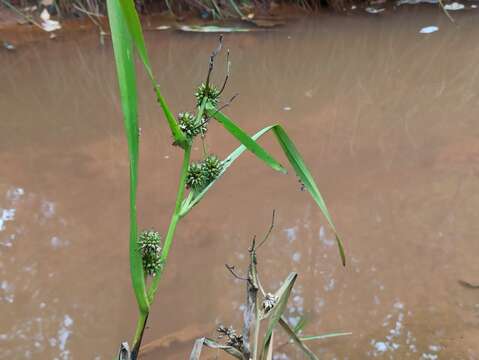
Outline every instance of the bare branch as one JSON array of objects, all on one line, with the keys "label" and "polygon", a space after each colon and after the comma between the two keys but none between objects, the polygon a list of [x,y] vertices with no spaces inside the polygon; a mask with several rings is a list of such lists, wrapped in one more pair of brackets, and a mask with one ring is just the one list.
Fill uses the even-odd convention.
[{"label": "bare branch", "polygon": [[248,278],[245,278],[239,275],[235,272],[235,267],[236,266],[232,265],[225,264],[225,266],[233,276],[237,279],[244,281],[248,281]]}]

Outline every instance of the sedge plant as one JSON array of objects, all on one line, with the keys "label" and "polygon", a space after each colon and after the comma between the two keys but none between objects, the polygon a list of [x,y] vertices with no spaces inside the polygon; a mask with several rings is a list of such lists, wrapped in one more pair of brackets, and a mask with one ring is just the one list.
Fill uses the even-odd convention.
[{"label": "sedge plant", "polygon": [[[216,330],[218,335],[216,339],[204,337],[197,339],[190,355],[190,360],[200,360],[203,347],[221,350],[230,356],[239,360],[271,360],[273,356],[273,348],[279,349],[289,344],[295,344],[309,360],[318,360],[318,358],[305,343],[309,341],[351,335],[351,332],[336,332],[310,336],[304,336],[302,332],[306,324],[306,318],[302,317],[293,327],[289,322],[286,315],[287,305],[289,299],[298,274],[294,272],[290,273],[274,293],[266,292],[261,282],[257,268],[258,262],[257,251],[266,241],[271,233],[274,223],[274,211],[273,219],[270,227],[262,240],[257,243],[254,236],[251,246],[248,250],[249,256],[249,264],[245,275],[239,274],[234,266],[225,265],[234,277],[246,284],[246,299],[243,314],[243,325],[240,332],[230,326],[219,325]],[[275,335],[277,328],[281,328],[286,334],[289,340],[279,345],[276,345]],[[262,333],[261,331],[262,323],[268,322]]]},{"label": "sedge plant", "polygon": [[[210,77],[216,57],[221,49],[221,37],[219,47],[211,54],[206,81],[195,91],[196,107],[193,112],[182,112],[178,116],[174,116],[163,95],[153,73],[144,39],[140,22],[133,0],[107,0],[107,8],[119,86],[124,125],[128,146],[130,182],[130,222],[129,253],[131,281],[138,308],[138,319],[130,350],[126,343],[122,344],[118,359],[137,359],[150,309],[155,299],[160,281],[165,270],[177,226],[203,198],[240,155],[248,150],[266,165],[281,173],[286,173],[286,169],[266,150],[257,143],[258,139],[267,133],[273,133],[291,166],[302,183],[322,212],[335,234],[342,263],[345,265],[345,258],[342,242],[337,232],[325,203],[311,174],[295,145],[281,125],[277,124],[266,127],[251,136],[244,131],[221,110],[220,99],[226,83],[219,89],[211,83]],[[173,144],[183,155],[182,166],[179,174],[176,201],[164,239],[160,234],[152,230],[140,232],[138,228],[136,199],[138,182],[139,139],[138,108],[138,90],[136,81],[135,54],[139,57],[148,77],[157,100],[161,108],[174,140]],[[204,148],[204,158],[198,162],[191,162],[191,151],[195,141],[205,141],[208,125],[213,121],[217,122],[241,144],[225,159],[221,160]]]}]

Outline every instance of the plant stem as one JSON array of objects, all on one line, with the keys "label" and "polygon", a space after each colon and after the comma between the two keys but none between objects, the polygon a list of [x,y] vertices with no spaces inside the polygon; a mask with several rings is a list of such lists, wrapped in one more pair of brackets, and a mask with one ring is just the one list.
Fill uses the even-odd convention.
[{"label": "plant stem", "polygon": [[148,318],[149,312],[145,313],[141,312],[138,320],[132,347],[131,356],[131,360],[136,360],[138,356],[146,324]]},{"label": "plant stem", "polygon": [[161,256],[162,268],[154,277],[148,291],[148,295],[149,303],[151,304],[154,298],[165,267],[176,229],[178,223],[181,218],[180,212],[186,185],[186,180],[189,167],[192,143],[188,143],[184,150],[183,162],[181,170],[177,196],[175,207],[170,223],[162,251]]}]

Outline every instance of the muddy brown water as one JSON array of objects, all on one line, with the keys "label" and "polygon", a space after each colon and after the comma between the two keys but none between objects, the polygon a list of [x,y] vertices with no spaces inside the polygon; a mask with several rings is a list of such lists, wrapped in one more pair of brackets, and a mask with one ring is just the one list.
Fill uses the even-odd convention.
[{"label": "muddy brown water", "polygon": [[[272,291],[291,270],[300,274],[287,315],[292,322],[304,314],[309,321],[304,334],[351,331],[353,335],[310,343],[321,359],[479,359],[479,292],[459,285],[458,280],[479,284],[479,41],[479,13],[472,10],[458,14],[455,26],[432,8],[415,8],[384,16],[324,16],[306,19],[276,31],[226,36],[226,45],[231,49],[232,75],[226,94],[241,94],[227,111],[250,133],[274,122],[281,122],[296,141],[319,184],[346,245],[348,266],[341,266],[331,232],[317,208],[293,177],[277,175],[248,154],[236,163],[201,204],[179,226],[171,257],[145,336],[146,359],[186,359],[196,336],[212,335],[216,322],[240,327],[243,289],[224,269],[224,263],[246,266],[246,251],[254,234],[261,235],[268,227],[273,208],[278,214],[270,241],[258,252],[263,283]],[[15,53],[0,52],[0,164],[0,359],[111,359],[120,341],[131,338],[136,317],[135,303],[129,283],[128,256],[128,165],[110,46],[100,47],[96,33],[20,45]],[[140,115],[142,124],[139,199],[140,227],[154,227],[165,233],[174,198],[180,160],[145,78],[141,75]],[[208,53],[215,43],[215,36],[150,31],[147,36],[156,72],[174,111],[189,110],[193,107],[192,90],[204,77]],[[223,156],[236,147],[236,141],[212,124],[207,142],[211,150]],[[277,352],[277,359],[301,359],[294,348],[284,347]],[[272,138],[262,142],[285,162]],[[421,27],[439,25],[438,33],[419,35]],[[224,64],[218,64],[215,80],[221,82]]]}]

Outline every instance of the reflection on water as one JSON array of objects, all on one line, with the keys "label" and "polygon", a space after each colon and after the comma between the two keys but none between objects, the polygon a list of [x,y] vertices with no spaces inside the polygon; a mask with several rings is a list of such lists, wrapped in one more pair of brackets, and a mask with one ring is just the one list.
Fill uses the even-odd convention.
[{"label": "reflection on water", "polygon": [[[45,294],[43,289],[36,285],[39,278],[40,259],[21,256],[23,252],[28,252],[25,247],[32,247],[33,243],[24,243],[29,240],[25,235],[25,223],[16,221],[16,217],[23,218],[22,210],[32,211],[34,218],[33,222],[41,226],[50,226],[49,221],[57,223],[53,226],[58,226],[54,203],[43,199],[35,194],[26,192],[22,187],[8,187],[1,204],[6,207],[3,211],[1,226],[2,236],[0,244],[0,273],[2,280],[0,284],[0,301],[5,309],[4,316],[0,330],[0,342],[4,358],[21,358],[30,359],[49,354],[55,359],[71,359],[71,353],[68,347],[68,340],[72,333],[72,328],[74,321],[70,315],[57,313],[56,308],[59,298],[47,299],[49,294]],[[54,249],[63,243],[58,236],[52,236],[51,244]],[[25,306],[29,307],[28,311],[24,312]],[[35,250],[40,252],[40,245]],[[55,274],[51,273],[47,277],[51,277]],[[25,300],[34,302],[29,304]]]},{"label": "reflection on water", "polygon": [[[144,358],[186,359],[195,338],[213,334],[216,323],[241,325],[244,296],[242,284],[224,269],[225,262],[245,270],[252,235],[264,233],[274,208],[277,214],[274,231],[258,254],[260,276],[267,291],[274,291],[291,270],[299,273],[286,316],[293,326],[304,316],[308,321],[304,335],[350,330],[353,335],[309,343],[322,359],[479,359],[479,293],[459,286],[457,280],[478,283],[479,187],[477,161],[479,157],[479,54],[477,14],[465,11],[452,26],[440,11],[416,8],[379,18],[321,16],[291,25],[279,31],[227,36],[233,60],[232,76],[227,91],[241,94],[227,110],[250,133],[270,123],[281,122],[295,140],[318,181],[346,244],[348,267],[341,267],[333,234],[294,176],[277,176],[248,154],[237,162],[209,195],[181,224],[145,337],[146,343],[156,341]],[[111,48],[98,46],[95,33],[20,47],[14,55],[0,52],[0,109],[9,116],[0,123],[0,159],[3,169],[0,188],[0,359],[110,359],[121,340],[131,338],[136,315],[135,302],[129,283],[128,256],[128,162],[121,121]],[[140,119],[142,127],[139,198],[140,228],[154,227],[164,233],[174,201],[180,154],[165,140],[168,133],[146,79],[141,75]],[[215,37],[151,31],[147,36],[161,83],[175,111],[191,110],[195,100],[184,97],[203,79],[209,50],[215,45]],[[223,157],[237,145],[213,123],[209,135],[211,150]],[[292,346],[284,346],[274,359],[302,359]],[[426,36],[418,34],[418,29],[434,22],[441,30]],[[262,143],[280,158],[279,150],[268,137]],[[196,147],[193,158],[202,152]],[[286,340],[278,333],[278,343]]]}]

